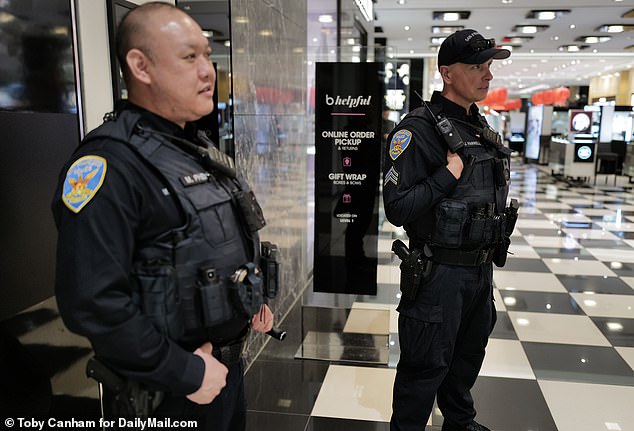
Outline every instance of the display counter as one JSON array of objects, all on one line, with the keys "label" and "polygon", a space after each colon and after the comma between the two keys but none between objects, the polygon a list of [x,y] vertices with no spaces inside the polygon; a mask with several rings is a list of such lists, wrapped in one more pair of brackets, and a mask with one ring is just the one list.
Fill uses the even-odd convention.
[{"label": "display counter", "polygon": [[553,137],[550,142],[549,149],[549,167],[553,174],[560,174],[567,178],[581,179],[588,180],[594,177],[595,173],[595,153],[596,145],[595,140],[575,138],[571,140],[559,137]]}]

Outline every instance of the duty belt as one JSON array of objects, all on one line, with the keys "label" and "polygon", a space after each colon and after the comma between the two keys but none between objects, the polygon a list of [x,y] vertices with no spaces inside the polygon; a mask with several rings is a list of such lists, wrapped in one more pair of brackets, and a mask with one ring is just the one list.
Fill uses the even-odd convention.
[{"label": "duty belt", "polygon": [[242,354],[243,346],[243,339],[239,341],[239,342],[223,346],[213,346],[212,354],[216,359],[222,363],[227,366],[233,365],[239,362],[241,358]]},{"label": "duty belt", "polygon": [[493,258],[495,248],[488,248],[479,250],[467,251],[437,247],[431,247],[433,253],[432,258],[433,261],[442,264],[464,266],[479,266],[491,262]]}]

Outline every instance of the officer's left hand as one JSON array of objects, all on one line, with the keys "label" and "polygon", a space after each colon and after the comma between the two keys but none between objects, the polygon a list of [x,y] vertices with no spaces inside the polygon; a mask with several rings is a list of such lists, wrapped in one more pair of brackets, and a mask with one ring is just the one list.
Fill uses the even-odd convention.
[{"label": "officer's left hand", "polygon": [[260,332],[266,332],[272,329],[274,319],[273,314],[268,305],[264,304],[261,307],[259,312],[252,317],[251,321],[251,325],[254,330]]}]

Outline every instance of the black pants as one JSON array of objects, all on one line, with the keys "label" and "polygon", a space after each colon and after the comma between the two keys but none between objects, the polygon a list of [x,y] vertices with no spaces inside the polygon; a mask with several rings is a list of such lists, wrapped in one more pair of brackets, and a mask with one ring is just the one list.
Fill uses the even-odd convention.
[{"label": "black pants", "polygon": [[243,376],[244,372],[242,361],[229,367],[229,372],[227,376],[227,384],[211,404],[203,405],[196,404],[181,396],[167,396],[159,406],[152,416],[159,418],[170,418],[176,420],[195,420],[198,425],[194,430],[233,431],[244,431],[246,427],[246,405]]},{"label": "black pants", "polygon": [[496,318],[492,295],[492,265],[488,264],[477,267],[470,267],[435,264],[431,273],[423,283],[415,301],[402,300],[397,309],[399,313],[399,337],[401,352],[394,385],[391,431],[424,430],[433,406],[435,397],[446,422],[459,426],[468,424],[475,416],[475,409],[470,391],[474,384],[484,359],[486,345]]}]

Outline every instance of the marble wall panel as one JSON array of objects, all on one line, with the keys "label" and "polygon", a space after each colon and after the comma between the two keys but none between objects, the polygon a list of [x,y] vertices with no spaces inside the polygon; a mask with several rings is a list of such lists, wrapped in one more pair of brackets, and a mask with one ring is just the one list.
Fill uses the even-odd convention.
[{"label": "marble wall panel", "polygon": [[[307,123],[305,50],[306,44],[306,0],[231,0],[234,121],[234,133],[237,167],[252,186],[263,209],[267,224],[260,232],[261,239],[278,244],[281,264],[280,289],[277,298],[269,302],[279,323],[301,295],[307,282],[312,263],[308,261],[308,205],[309,191],[307,169],[308,128]],[[252,334],[247,344],[245,358],[249,366],[268,339],[263,334]],[[279,326],[288,331],[298,331],[302,328],[285,328],[283,320]]]}]

